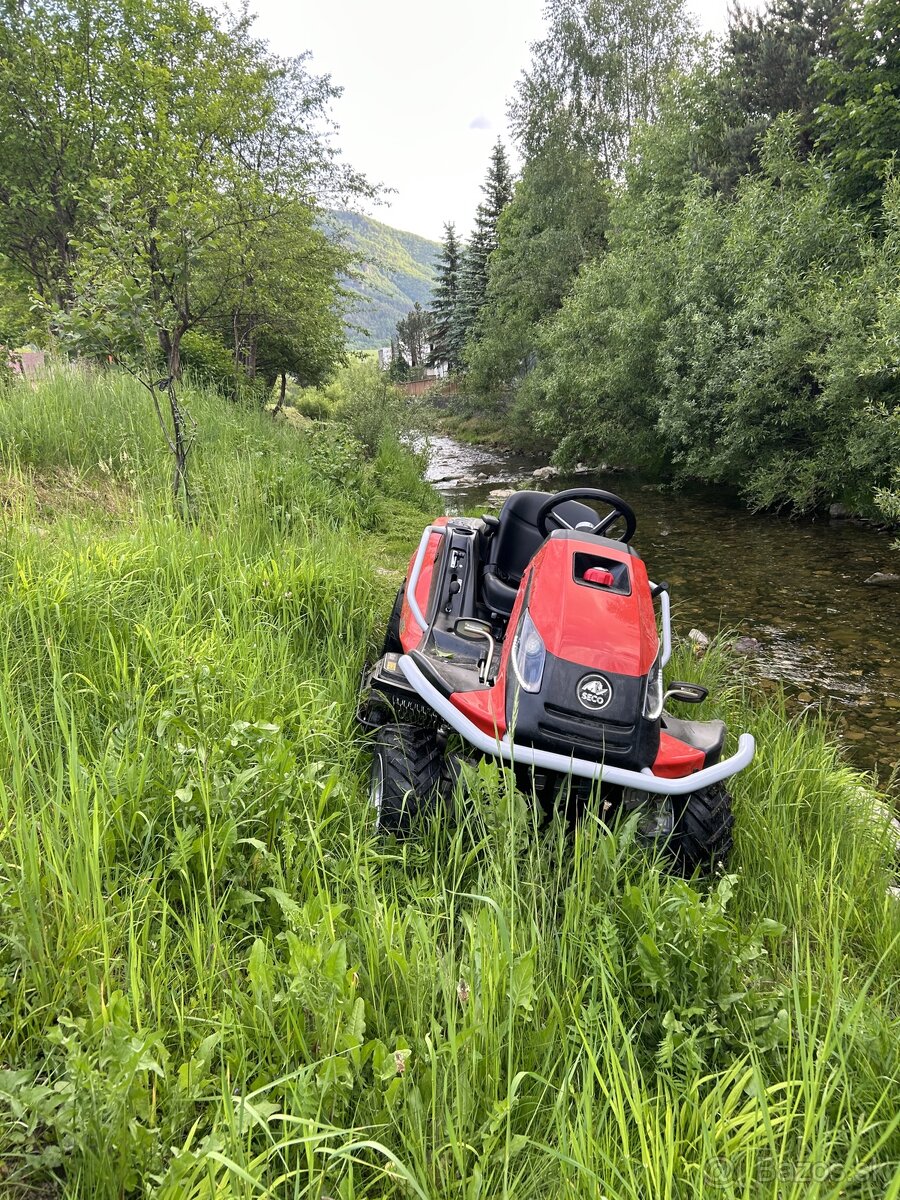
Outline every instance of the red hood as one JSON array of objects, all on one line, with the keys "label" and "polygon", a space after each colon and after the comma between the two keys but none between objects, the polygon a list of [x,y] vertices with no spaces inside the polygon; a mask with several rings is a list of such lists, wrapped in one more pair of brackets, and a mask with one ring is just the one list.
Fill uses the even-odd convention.
[{"label": "red hood", "polygon": [[[549,652],[559,658],[601,670],[632,676],[646,676],[658,654],[659,641],[648,576],[643,561],[622,545],[621,549],[587,540],[550,537],[535,556],[523,583],[529,588],[527,604],[531,617]],[[621,595],[606,587],[587,584],[575,580],[574,557],[579,551],[626,564],[631,584],[630,595]]]}]

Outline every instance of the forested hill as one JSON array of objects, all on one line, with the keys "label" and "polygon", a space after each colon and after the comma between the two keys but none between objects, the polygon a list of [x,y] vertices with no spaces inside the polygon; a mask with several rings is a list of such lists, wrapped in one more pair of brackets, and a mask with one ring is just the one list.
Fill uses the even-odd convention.
[{"label": "forested hill", "polygon": [[[350,345],[357,348],[383,346],[390,342],[398,320],[406,315],[416,301],[426,307],[430,301],[434,262],[439,250],[438,244],[416,234],[395,229],[371,218],[354,212],[340,211],[330,214],[337,226],[346,231],[348,247],[365,259],[360,279],[351,280],[349,286],[361,298],[351,311],[347,334]],[[364,332],[351,326],[362,326]]]}]

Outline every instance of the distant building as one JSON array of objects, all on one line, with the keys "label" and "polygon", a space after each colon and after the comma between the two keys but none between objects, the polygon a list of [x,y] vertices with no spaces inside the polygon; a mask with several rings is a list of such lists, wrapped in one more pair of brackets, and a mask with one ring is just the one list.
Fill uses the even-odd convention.
[{"label": "distant building", "polygon": [[[425,368],[425,372],[426,378],[441,379],[446,378],[449,373],[449,364],[444,360],[439,360],[433,365]],[[429,342],[425,346],[425,353],[426,361],[430,360],[433,350],[433,344]]]},{"label": "distant building", "polygon": [[[411,368],[418,377],[428,380],[440,380],[446,378],[449,373],[449,364],[445,361],[439,361],[433,365],[429,365],[422,367]],[[393,346],[387,346],[377,349],[379,369],[388,370],[393,361]],[[426,361],[431,357],[433,344],[426,342],[424,346],[424,353]]]},{"label": "distant building", "polygon": [[7,352],[7,363],[14,373],[19,374],[26,378],[34,379],[41,373],[45,365],[45,351],[34,349],[26,350]]}]

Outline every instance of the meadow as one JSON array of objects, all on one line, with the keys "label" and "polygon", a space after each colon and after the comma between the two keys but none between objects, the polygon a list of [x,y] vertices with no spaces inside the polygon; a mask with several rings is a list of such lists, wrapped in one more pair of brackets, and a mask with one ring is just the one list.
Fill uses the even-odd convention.
[{"label": "meadow", "polygon": [[760,702],[716,645],[702,660],[680,645],[672,674],[712,686],[705,710],[757,735],[758,759],[735,783],[736,851],[728,874],[707,883],[674,879],[636,843],[633,822],[606,828],[595,805],[576,828],[541,820],[507,775],[488,763],[467,773],[465,794],[405,843],[375,838],[366,793],[367,747],[354,718],[360,671],[376,648],[406,558],[435,498],[420,481],[421,463],[390,434],[365,452],[348,422],[281,423],[196,388],[184,394],[199,435],[190,466],[198,512],[188,524],[168,509],[169,465],[146,393],[122,375],[60,372],[34,387],[16,384],[0,396],[0,1193],[9,1197],[190,1200],[395,1197],[479,1199],[900,1196],[900,903],[890,892],[895,864],[888,819],[868,781],[843,765],[827,727],[813,716],[789,720],[777,698]]}]

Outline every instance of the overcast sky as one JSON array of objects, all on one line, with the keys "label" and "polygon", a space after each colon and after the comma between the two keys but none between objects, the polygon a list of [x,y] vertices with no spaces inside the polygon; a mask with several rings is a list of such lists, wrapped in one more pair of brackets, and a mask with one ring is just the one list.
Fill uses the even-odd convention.
[{"label": "overcast sky", "polygon": [[[506,102],[529,59],[529,46],[542,32],[543,0],[388,0],[376,4],[368,0],[255,0],[259,31],[281,55],[311,50],[314,67],[344,89],[333,110],[340,127],[339,143],[347,160],[371,179],[396,190],[370,212],[390,225],[439,240],[445,220],[454,220],[460,233],[467,234],[478,200],[490,150],[498,135],[506,137]],[[722,33],[727,19],[727,0],[688,0],[703,28]]]}]

